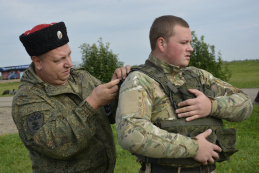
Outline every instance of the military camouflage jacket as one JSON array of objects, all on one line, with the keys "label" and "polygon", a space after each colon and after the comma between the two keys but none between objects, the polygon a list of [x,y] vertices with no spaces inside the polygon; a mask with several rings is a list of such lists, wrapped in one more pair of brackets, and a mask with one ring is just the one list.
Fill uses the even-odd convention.
[{"label": "military camouflage jacket", "polygon": [[[100,82],[84,70],[80,69],[71,69],[71,73],[66,86],[55,86],[47,84],[35,75],[33,63],[28,70],[23,75],[20,86],[13,100],[12,115],[19,132],[20,137],[26,147],[29,151],[32,162],[32,166],[33,172],[85,172],[89,173],[104,172],[114,172],[116,156],[112,130],[104,108],[99,108],[97,112],[84,100]],[[116,111],[116,107],[111,109]],[[114,112],[113,117],[116,117]]]},{"label": "military camouflage jacket", "polygon": [[[143,73],[136,71],[129,74],[125,81],[120,88],[119,103],[116,118],[116,125],[118,141],[123,148],[131,152],[154,158],[184,158],[193,157],[197,154],[198,148],[198,144],[196,140],[182,135],[168,132],[157,127],[153,124],[159,119],[164,120],[173,120],[177,118],[175,111],[171,104],[170,100],[156,81]],[[250,116],[252,109],[251,99],[240,90],[223,81],[212,76],[209,72],[193,67],[185,67],[190,69],[200,77],[201,83],[206,85],[213,92],[214,98],[210,98],[212,101],[212,110],[210,115],[215,117],[232,121],[242,121]],[[186,82],[182,74],[182,70],[178,67],[168,64],[158,59],[151,54],[148,59],[152,62],[161,70],[165,73],[168,79],[176,85],[181,86]]]}]

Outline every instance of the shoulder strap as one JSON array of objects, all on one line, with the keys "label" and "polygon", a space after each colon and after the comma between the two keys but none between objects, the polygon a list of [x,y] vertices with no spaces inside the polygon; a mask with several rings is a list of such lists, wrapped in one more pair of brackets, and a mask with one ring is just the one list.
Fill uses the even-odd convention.
[{"label": "shoulder strap", "polygon": [[154,65],[151,61],[147,60],[146,60],[145,64],[143,64],[137,67],[131,69],[131,72],[135,71],[139,71],[147,75],[153,79],[160,84],[160,85],[165,93],[170,99],[172,106],[176,109],[177,109],[177,105],[175,101],[173,101],[173,99],[172,95],[178,93],[179,89],[179,87],[175,86],[171,81],[167,79],[166,75]]},{"label": "shoulder strap", "polygon": [[172,93],[177,93],[179,87],[175,86],[172,82],[167,79],[166,75],[157,68],[151,61],[147,60],[145,63],[137,67],[135,67],[131,69],[131,72],[135,71],[139,71],[147,75],[153,79],[161,85],[164,91],[168,96],[170,95],[170,91],[174,92]]}]

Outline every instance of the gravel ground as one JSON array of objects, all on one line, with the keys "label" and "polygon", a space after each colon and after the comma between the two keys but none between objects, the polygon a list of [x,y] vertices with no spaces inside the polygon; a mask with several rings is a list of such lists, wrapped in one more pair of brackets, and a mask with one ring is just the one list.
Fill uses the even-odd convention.
[{"label": "gravel ground", "polygon": [[13,121],[11,114],[11,107],[9,106],[7,107],[0,107],[0,136],[2,135],[14,133],[18,133],[16,126]]},{"label": "gravel ground", "polygon": [[[2,135],[14,133],[18,133],[16,126],[13,121],[11,114],[11,106],[0,105],[0,136]],[[0,84],[3,83],[19,82],[21,80],[19,79],[14,79],[12,80],[0,80]],[[2,94],[1,92],[0,94]]]},{"label": "gravel ground", "polygon": [[21,80],[19,79],[12,79],[8,80],[0,80],[0,85],[2,83],[6,83],[19,82]]}]

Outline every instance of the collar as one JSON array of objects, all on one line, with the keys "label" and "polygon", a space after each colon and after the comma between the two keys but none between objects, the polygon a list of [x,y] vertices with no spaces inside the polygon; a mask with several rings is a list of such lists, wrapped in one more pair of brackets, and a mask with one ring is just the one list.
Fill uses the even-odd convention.
[{"label": "collar", "polygon": [[169,64],[161,60],[155,56],[151,53],[150,54],[148,59],[158,67],[160,71],[161,70],[163,73],[168,74],[180,74],[181,76],[182,72],[182,68],[178,67],[180,66],[174,66],[176,65]]},{"label": "collar", "polygon": [[[57,86],[49,84],[40,79],[36,74],[34,69],[35,69],[34,63],[31,63],[31,64],[28,69],[24,74],[21,80],[21,82],[25,82],[26,83],[28,82],[33,84],[34,85],[40,85],[44,87],[47,95],[50,96],[58,95],[60,94],[67,93],[71,93],[75,94],[75,92],[79,92],[79,91],[75,84],[73,84],[71,77],[72,74],[70,74],[69,78],[66,84],[61,86]],[[77,89],[76,90],[76,91],[73,90]]]}]

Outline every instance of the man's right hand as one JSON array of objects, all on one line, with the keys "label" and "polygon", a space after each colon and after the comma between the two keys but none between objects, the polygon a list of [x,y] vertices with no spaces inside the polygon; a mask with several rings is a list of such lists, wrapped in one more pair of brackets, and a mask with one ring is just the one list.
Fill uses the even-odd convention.
[{"label": "man's right hand", "polygon": [[199,147],[199,149],[197,154],[194,158],[195,160],[200,162],[204,165],[207,165],[208,163],[208,162],[212,164],[214,163],[214,159],[217,159],[219,156],[217,152],[215,151],[221,152],[221,148],[218,146],[206,140],[207,137],[211,134],[212,130],[210,129],[202,133],[195,137],[198,139]]},{"label": "man's right hand", "polygon": [[97,86],[86,99],[87,102],[96,110],[101,106],[107,105],[108,104],[114,99],[115,99],[118,93],[118,89],[119,89],[117,85],[120,81],[119,78],[108,83]]}]

